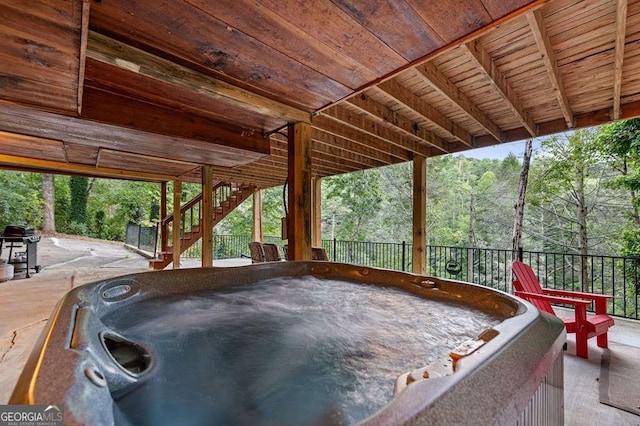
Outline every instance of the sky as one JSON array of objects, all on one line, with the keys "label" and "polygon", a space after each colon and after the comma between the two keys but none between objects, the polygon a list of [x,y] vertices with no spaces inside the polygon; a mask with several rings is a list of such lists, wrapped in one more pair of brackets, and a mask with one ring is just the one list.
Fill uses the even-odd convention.
[{"label": "sky", "polygon": [[[485,159],[504,159],[509,153],[513,153],[516,157],[521,159],[524,153],[525,141],[521,141],[496,145],[488,147],[464,151],[457,155],[462,155],[468,158]],[[540,139],[534,139],[533,146],[534,152],[540,145]]]}]

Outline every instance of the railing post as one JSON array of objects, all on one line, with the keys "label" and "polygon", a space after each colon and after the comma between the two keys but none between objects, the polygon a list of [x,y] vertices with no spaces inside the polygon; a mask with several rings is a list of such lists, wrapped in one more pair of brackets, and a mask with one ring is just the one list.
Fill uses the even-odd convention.
[{"label": "railing post", "polygon": [[337,241],[335,237],[333,239],[333,261],[336,262],[337,260]]},{"label": "railing post", "polygon": [[467,282],[473,282],[474,278],[474,248],[472,247],[468,247],[467,250]]},{"label": "railing post", "polygon": [[404,241],[402,241],[402,271],[406,271],[406,242]]},{"label": "railing post", "polygon": [[154,249],[153,257],[156,258],[157,254],[158,234],[159,228],[159,224],[157,221],[155,225],[154,236],[155,236],[153,245]]},{"label": "railing post", "polygon": [[142,226],[141,225],[137,225],[138,229],[137,247],[139,249],[140,249],[140,245],[141,237]]}]

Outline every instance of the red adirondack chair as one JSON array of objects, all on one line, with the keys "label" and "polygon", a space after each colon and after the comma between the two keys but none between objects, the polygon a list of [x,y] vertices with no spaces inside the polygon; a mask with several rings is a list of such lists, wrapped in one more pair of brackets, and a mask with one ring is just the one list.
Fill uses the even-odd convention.
[{"label": "red adirondack chair", "polygon": [[[588,358],[588,339],[597,335],[597,345],[602,348],[608,348],[608,329],[614,325],[614,320],[606,313],[607,307],[607,300],[613,296],[573,291],[557,290],[542,288],[534,272],[530,266],[516,260],[512,265],[514,294],[530,302],[540,310],[556,315],[550,302],[573,305],[575,313],[574,317],[562,318],[565,324],[567,333],[576,333],[576,353],[579,357]],[[587,316],[586,308],[595,301],[595,315]]]}]

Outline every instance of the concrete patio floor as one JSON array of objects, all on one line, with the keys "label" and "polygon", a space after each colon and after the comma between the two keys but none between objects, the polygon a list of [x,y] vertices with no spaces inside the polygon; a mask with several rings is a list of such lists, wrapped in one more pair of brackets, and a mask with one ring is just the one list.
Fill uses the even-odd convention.
[{"label": "concrete patio floor", "polygon": [[[122,244],[65,238],[42,238],[38,248],[38,263],[44,267],[39,274],[33,274],[31,278],[0,283],[0,404],[6,404],[30,351],[58,300],[74,286],[125,274],[148,271],[147,259],[124,248]],[[565,353],[565,425],[640,425],[640,417],[599,403],[598,382],[602,350],[595,345],[595,341],[589,343],[589,359],[585,360],[575,356],[575,339],[569,335],[568,349]],[[616,318],[616,324],[609,333],[610,342],[636,347],[640,358],[640,322]],[[215,261],[214,266],[234,266],[251,263],[249,259],[233,259],[225,261]],[[199,260],[184,261],[183,267],[199,267]]]}]

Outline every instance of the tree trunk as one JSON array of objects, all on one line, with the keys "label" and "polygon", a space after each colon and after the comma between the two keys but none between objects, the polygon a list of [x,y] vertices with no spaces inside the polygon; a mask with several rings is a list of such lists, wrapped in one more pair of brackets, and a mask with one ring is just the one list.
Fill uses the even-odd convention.
[{"label": "tree trunk", "polygon": [[468,243],[468,247],[475,247],[475,215],[476,203],[475,194],[471,192],[470,196],[469,215],[470,215],[469,220]]},{"label": "tree trunk", "polygon": [[588,252],[587,225],[587,216],[585,200],[584,182],[585,178],[584,173],[584,164],[581,164],[576,167],[576,202],[577,212],[576,216],[578,224],[578,237],[579,251],[581,256],[580,263],[580,285],[581,291],[588,292],[587,285],[588,281],[586,256]]},{"label": "tree trunk", "polygon": [[525,196],[527,187],[530,163],[532,152],[532,139],[528,139],[526,142],[522,168],[520,178],[517,202],[515,206],[515,216],[512,240],[513,259],[519,259],[519,252],[522,246],[522,230],[524,214]]},{"label": "tree trunk", "polygon": [[46,234],[56,233],[55,220],[55,211],[54,174],[48,174],[42,173],[42,196],[44,201],[43,212],[42,232]]}]

